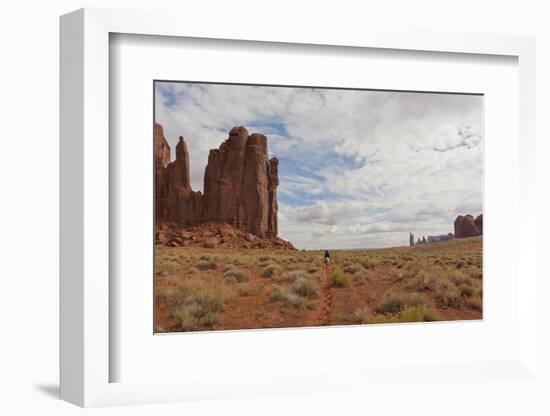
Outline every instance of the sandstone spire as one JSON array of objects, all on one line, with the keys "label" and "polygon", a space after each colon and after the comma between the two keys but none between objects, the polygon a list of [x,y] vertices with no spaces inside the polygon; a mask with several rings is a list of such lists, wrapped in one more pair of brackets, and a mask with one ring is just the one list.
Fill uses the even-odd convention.
[{"label": "sandstone spire", "polygon": [[[227,224],[248,233],[261,237],[277,237],[278,231],[277,223],[278,158],[269,159],[267,137],[261,134],[249,135],[245,127],[236,127],[232,128],[227,139],[216,149],[210,150],[204,176],[204,195],[191,189],[190,180],[189,152],[184,138],[180,137],[176,149],[176,160],[169,163],[170,150],[162,133],[162,126],[155,125],[156,174],[158,183],[156,196],[157,210],[157,224],[168,221],[187,226],[202,224]],[[160,136],[157,140],[157,130]]]}]

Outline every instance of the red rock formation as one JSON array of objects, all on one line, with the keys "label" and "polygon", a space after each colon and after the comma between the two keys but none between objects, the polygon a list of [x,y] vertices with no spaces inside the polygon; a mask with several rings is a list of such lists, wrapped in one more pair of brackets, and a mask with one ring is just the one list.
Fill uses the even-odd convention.
[{"label": "red rock formation", "polygon": [[[200,225],[226,224],[239,232],[228,240],[228,232],[225,227],[225,244],[223,236],[207,236],[204,245],[213,248],[219,245],[226,247],[240,246],[293,248],[291,244],[277,238],[278,230],[277,217],[278,213],[277,188],[279,184],[278,173],[278,159],[273,158],[269,161],[267,136],[259,134],[249,135],[245,127],[234,127],[219,148],[210,150],[204,177],[204,195],[191,189],[189,177],[189,155],[186,143],[181,136],[176,149],[176,161],[170,162],[170,149],[165,139],[160,125],[155,124],[155,165],[157,242],[171,243],[166,234],[175,235],[178,227],[193,228],[198,235],[202,235]],[[253,235],[263,239],[275,239],[268,244],[261,241],[252,244]],[[182,241],[172,239],[175,245],[181,245]]]},{"label": "red rock formation", "polygon": [[203,223],[222,223],[229,224],[261,237],[277,237],[277,209],[276,190],[278,183],[277,159],[268,160],[267,136],[259,134],[253,134],[249,136],[247,130],[243,127],[234,127],[230,132],[228,139],[217,148],[210,151],[204,179],[204,208]]},{"label": "red rock formation", "polygon": [[475,219],[475,223],[481,235],[483,234],[483,215],[481,214]]},{"label": "red rock formation", "polygon": [[190,184],[189,163],[189,154],[184,138],[180,136],[176,149],[176,160],[169,163],[162,170],[162,167],[170,157],[170,149],[164,137],[161,125],[155,124],[155,150],[160,149],[160,152],[155,154],[155,186],[156,216],[157,222],[170,221],[186,226],[198,225],[201,221],[202,215],[203,198],[201,193],[192,191]]},{"label": "red rock formation", "polygon": [[455,238],[460,238],[473,237],[478,236],[482,234],[476,223],[472,215],[464,215],[466,216],[459,215],[454,222]]},{"label": "red rock formation", "polygon": [[269,236],[277,236],[278,232],[278,223],[277,214],[278,210],[277,193],[277,188],[279,184],[278,173],[278,166],[279,160],[276,158],[272,158],[269,162],[268,194],[268,204],[269,208],[268,217],[268,228],[267,232]]}]

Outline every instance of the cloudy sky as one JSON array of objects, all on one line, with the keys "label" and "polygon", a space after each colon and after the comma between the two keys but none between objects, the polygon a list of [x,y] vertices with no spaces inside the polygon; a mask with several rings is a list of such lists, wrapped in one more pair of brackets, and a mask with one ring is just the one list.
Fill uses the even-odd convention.
[{"label": "cloudy sky", "polygon": [[274,87],[156,82],[155,87],[155,118],[164,128],[166,137],[173,151],[179,135],[185,136],[190,151],[191,181],[194,190],[202,190],[204,170],[209,149],[218,147],[233,126],[245,126],[250,133],[256,132],[268,135],[270,157],[277,156],[280,161],[279,169],[280,185],[278,189],[280,236],[291,241],[297,248],[369,248],[407,245],[410,231],[418,237],[453,232],[453,221],[457,215],[469,213],[476,215],[482,211],[482,169],[483,97],[468,95],[330,89]]}]

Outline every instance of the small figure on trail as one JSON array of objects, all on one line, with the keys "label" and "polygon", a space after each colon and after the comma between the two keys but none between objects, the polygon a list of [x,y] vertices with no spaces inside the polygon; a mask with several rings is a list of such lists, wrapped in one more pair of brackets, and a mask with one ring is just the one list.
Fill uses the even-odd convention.
[{"label": "small figure on trail", "polygon": [[324,256],[324,262],[325,268],[328,268],[330,261],[330,254],[328,250],[326,250]]}]

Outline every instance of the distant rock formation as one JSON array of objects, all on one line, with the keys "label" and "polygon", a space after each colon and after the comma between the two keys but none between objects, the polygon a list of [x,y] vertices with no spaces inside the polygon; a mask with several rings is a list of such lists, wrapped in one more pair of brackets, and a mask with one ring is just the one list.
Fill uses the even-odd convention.
[{"label": "distant rock formation", "polygon": [[427,242],[429,243],[433,243],[437,242],[444,241],[452,240],[454,237],[453,233],[447,233],[449,234],[445,234],[434,236],[428,236],[428,238]]},{"label": "distant rock formation", "polygon": [[[218,224],[229,225],[239,231],[239,235],[248,241],[255,237],[267,239],[277,239],[278,231],[278,215],[277,188],[279,184],[277,158],[268,159],[268,138],[261,134],[249,135],[245,127],[235,127],[230,131],[227,139],[216,149],[210,150],[204,176],[204,194],[191,190],[189,170],[189,153],[184,138],[180,137],[176,149],[176,160],[170,163],[170,148],[164,136],[162,126],[155,124],[155,178],[156,192],[155,199],[157,235],[166,238],[166,229],[185,228]],[[208,246],[217,246],[215,242],[210,240]],[[225,226],[223,234],[231,234]],[[209,229],[205,234],[211,234],[213,230]]]},{"label": "distant rock formation", "polygon": [[475,219],[475,223],[477,227],[480,232],[481,236],[483,233],[483,215],[481,214]]},{"label": "distant rock formation", "polygon": [[454,223],[455,238],[462,238],[473,237],[482,235],[482,215],[478,216],[475,220],[472,215],[459,215],[456,219]]},{"label": "distant rock formation", "polygon": [[411,233],[409,233],[409,246],[413,246],[415,245],[414,240],[414,235]]}]

